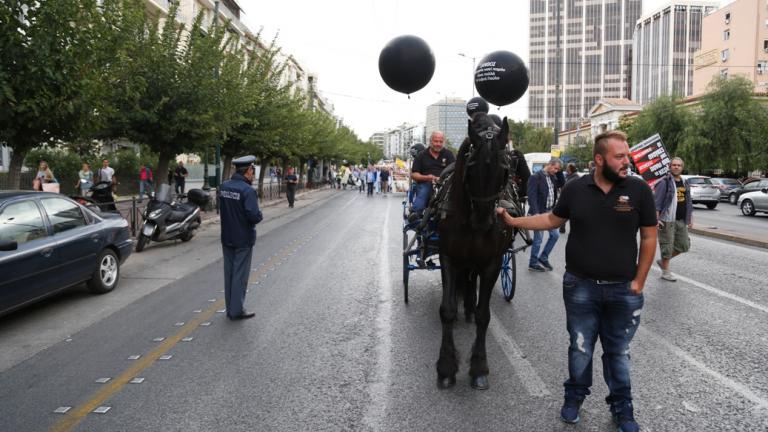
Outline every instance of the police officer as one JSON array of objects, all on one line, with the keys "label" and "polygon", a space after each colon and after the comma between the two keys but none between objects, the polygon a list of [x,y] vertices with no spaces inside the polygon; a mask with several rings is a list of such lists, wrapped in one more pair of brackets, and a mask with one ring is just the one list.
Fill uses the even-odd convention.
[{"label": "police officer", "polygon": [[251,185],[255,175],[255,156],[250,155],[238,158],[233,160],[236,171],[229,180],[221,185],[219,195],[220,203],[221,235],[224,263],[226,313],[229,320],[238,320],[252,318],[255,314],[244,309],[244,302],[251,266],[252,251],[256,238],[255,225],[259,223],[263,218],[258,202],[258,197]]}]

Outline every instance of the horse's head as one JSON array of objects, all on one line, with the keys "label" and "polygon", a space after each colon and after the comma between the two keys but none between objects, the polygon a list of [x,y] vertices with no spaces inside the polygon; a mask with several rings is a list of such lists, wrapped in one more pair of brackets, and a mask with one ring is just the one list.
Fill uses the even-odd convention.
[{"label": "horse's head", "polygon": [[470,208],[469,213],[471,226],[475,229],[486,230],[491,227],[495,219],[495,207],[508,178],[509,168],[506,151],[509,129],[507,119],[503,120],[501,128],[496,125],[491,117],[482,112],[474,115],[474,119],[469,122],[468,133],[470,144],[466,150],[466,162],[463,168],[463,181]]}]

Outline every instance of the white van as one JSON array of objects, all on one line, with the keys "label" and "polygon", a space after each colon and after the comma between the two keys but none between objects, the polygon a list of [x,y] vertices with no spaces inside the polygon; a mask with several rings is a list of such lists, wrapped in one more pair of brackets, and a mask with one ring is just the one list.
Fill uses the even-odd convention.
[{"label": "white van", "polygon": [[547,152],[539,152],[537,153],[527,153],[524,155],[528,166],[532,175],[542,169],[552,158],[551,153]]}]

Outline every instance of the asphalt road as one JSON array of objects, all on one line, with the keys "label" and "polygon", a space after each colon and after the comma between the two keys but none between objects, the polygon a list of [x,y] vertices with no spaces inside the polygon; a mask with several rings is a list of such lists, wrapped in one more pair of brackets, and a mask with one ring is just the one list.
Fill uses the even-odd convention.
[{"label": "asphalt road", "polygon": [[768,242],[768,214],[762,213],[758,213],[753,216],[744,216],[738,207],[727,202],[720,202],[716,208],[711,211],[702,205],[694,205],[694,223],[696,227],[706,228],[715,227],[718,229],[725,230],[735,233],[739,233]]},{"label": "asphalt road", "polygon": [[[584,405],[582,422],[574,428],[557,420],[566,370],[567,337],[561,291],[565,237],[561,238],[551,258],[556,271],[542,274],[519,271],[516,299],[506,304],[499,289],[493,297],[488,343],[491,389],[472,391],[466,369],[475,325],[457,322],[456,339],[462,362],[455,389],[437,390],[434,366],[440,342],[439,272],[416,271],[411,274],[409,304],[402,303],[401,195],[368,197],[349,191],[323,191],[297,203],[297,209],[268,212],[254,252],[252,282],[246,305],[258,315],[252,320],[233,322],[224,319],[217,225],[210,225],[188,244],[158,244],[131,258],[125,269],[120,291],[141,291],[141,295],[86,296],[78,290],[0,320],[0,351],[15,353],[0,358],[0,431],[78,430],[83,431],[464,430],[567,431],[612,430],[601,372],[600,349],[595,352],[593,393]],[[640,329],[632,345],[633,383],[637,419],[645,431],[695,430],[708,431],[768,430],[768,292],[768,251],[694,235],[691,252],[672,261],[680,282],[662,282],[655,267],[649,278]],[[528,254],[519,254],[518,267],[524,270]],[[53,413],[58,407],[72,407],[64,414]],[[98,407],[110,407],[105,414],[91,412]]]}]

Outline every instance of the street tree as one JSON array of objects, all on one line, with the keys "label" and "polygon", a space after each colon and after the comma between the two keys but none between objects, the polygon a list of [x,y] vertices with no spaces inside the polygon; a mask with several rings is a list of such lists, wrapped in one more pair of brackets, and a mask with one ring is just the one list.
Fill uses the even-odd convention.
[{"label": "street tree", "polygon": [[19,188],[21,167],[29,150],[42,144],[53,144],[78,138],[93,126],[99,106],[98,94],[100,66],[97,61],[99,11],[96,0],[40,0],[33,2],[22,0],[5,0],[0,3],[0,102],[0,141],[9,146],[12,152],[9,168],[9,183],[11,188]]},{"label": "street tree", "polygon": [[768,111],[755,97],[753,90],[755,84],[739,75],[727,79],[715,78],[709,86],[709,90],[697,108],[696,120],[691,123],[683,141],[682,153],[686,160],[689,171],[694,172],[717,168],[734,171],[746,171],[765,168],[768,163]]},{"label": "street tree", "polygon": [[693,117],[688,109],[680,104],[680,99],[672,96],[660,96],[644,108],[627,127],[626,131],[631,146],[657,133],[660,135],[666,149],[670,155],[676,155],[679,147],[686,135],[686,130],[693,121]]},{"label": "street tree", "polygon": [[518,122],[508,118],[510,128],[509,137],[515,149],[519,150],[523,153],[540,152],[549,152],[553,141],[553,129],[544,127],[538,127],[527,121]]}]

